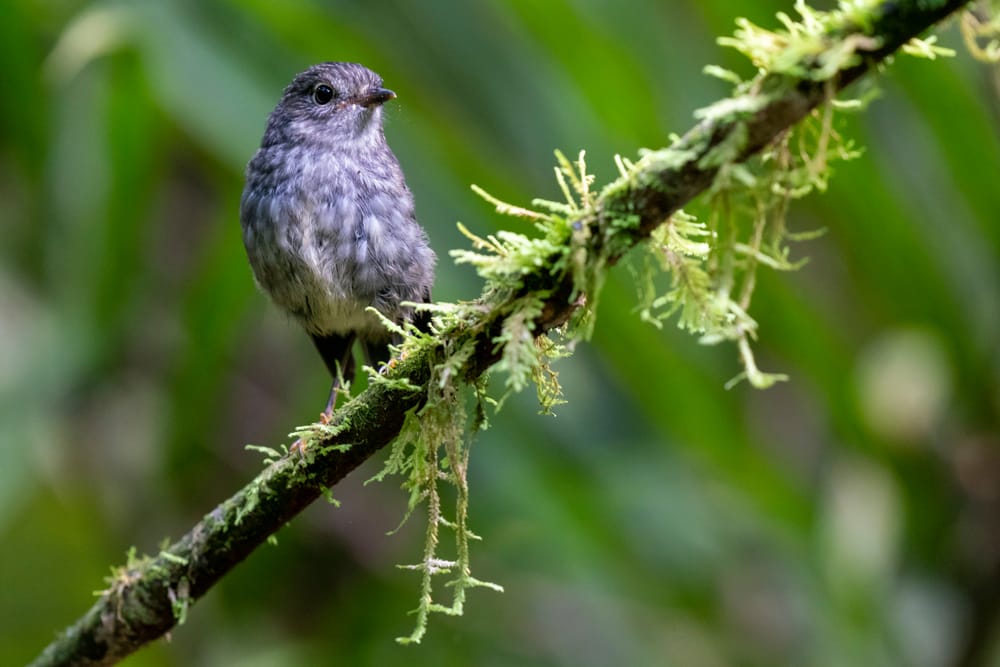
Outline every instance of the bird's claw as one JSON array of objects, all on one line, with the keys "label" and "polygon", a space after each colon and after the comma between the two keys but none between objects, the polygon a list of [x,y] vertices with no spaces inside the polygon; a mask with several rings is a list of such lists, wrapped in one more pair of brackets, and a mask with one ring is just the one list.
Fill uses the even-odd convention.
[{"label": "bird's claw", "polygon": [[408,357],[408,353],[403,350],[398,358],[393,357],[379,368],[379,374],[384,376],[394,369]]},{"label": "bird's claw", "polygon": [[[299,438],[289,446],[289,454],[298,453],[300,457],[304,458],[307,446],[303,439]],[[332,412],[322,411],[319,417],[319,423],[325,426],[331,423],[332,419]]]},{"label": "bird's claw", "polygon": [[300,438],[290,445],[288,452],[290,457],[294,452],[298,454],[300,458],[305,459],[305,450],[307,447],[306,443]]}]

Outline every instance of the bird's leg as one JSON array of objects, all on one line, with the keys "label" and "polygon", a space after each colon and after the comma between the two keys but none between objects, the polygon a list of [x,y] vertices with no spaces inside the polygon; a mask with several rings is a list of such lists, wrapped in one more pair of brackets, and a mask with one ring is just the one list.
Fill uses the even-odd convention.
[{"label": "bird's leg", "polygon": [[327,423],[336,405],[337,398],[343,381],[349,381],[353,379],[355,366],[352,352],[352,348],[356,335],[351,333],[320,336],[315,334],[311,335],[313,341],[332,377],[332,383],[328,401],[320,419]]},{"label": "bird's leg", "polygon": [[[353,379],[355,365],[352,348],[356,336],[353,332],[341,335],[337,334],[325,336],[311,334],[312,339],[326,366],[333,377],[329,397],[326,405],[318,420],[324,424],[330,423],[336,404],[342,384]],[[297,451],[301,456],[306,446],[301,439],[291,444],[290,451]]]},{"label": "bird's leg", "polygon": [[355,363],[352,351],[351,346],[347,346],[340,361],[336,362],[336,367],[333,373],[333,377],[329,397],[325,408],[320,417],[320,421],[324,424],[328,424],[332,417],[343,382],[350,382],[349,378],[353,378],[355,370]]},{"label": "bird's leg", "polygon": [[329,396],[325,407],[319,418],[320,422],[325,425],[330,423],[336,404],[341,386],[341,381],[342,375],[334,375],[331,385]]},{"label": "bird's leg", "polygon": [[328,424],[332,418],[332,414],[336,404],[340,387],[339,378],[335,378],[332,383],[328,401],[324,410],[320,416],[320,422],[324,424]]}]

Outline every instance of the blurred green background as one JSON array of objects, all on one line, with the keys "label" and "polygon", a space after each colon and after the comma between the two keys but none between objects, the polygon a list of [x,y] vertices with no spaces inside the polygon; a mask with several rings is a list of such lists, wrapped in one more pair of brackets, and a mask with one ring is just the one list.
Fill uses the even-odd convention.
[{"label": "blurred green background", "polygon": [[[629,272],[617,270],[602,298],[594,340],[558,366],[568,399],[555,418],[538,416],[533,395],[519,396],[474,443],[471,474],[474,573],[504,586],[507,592],[472,591],[464,618],[434,618],[422,646],[401,648],[392,639],[411,630],[419,578],[393,566],[420,558],[421,519],[388,537],[404,512],[405,496],[394,482],[361,485],[379,466],[374,461],[334,489],[342,507],[317,503],[194,606],[184,627],[125,661],[129,665],[1000,665],[1000,118],[998,72],[961,54],[942,63],[900,58],[880,81],[882,97],[838,129],[868,147],[862,159],[839,166],[830,191],[793,206],[792,226],[829,232],[795,250],[812,262],[797,274],[763,274],[754,302],[761,366],[792,377],[769,391],[722,387],[739,369],[733,346],[705,347],[683,332],[640,324]],[[244,444],[277,445],[294,426],[316,418],[329,380],[308,339],[255,290],[239,236],[238,207],[244,165],[258,144],[267,114],[294,73],[319,60],[358,60],[379,72],[400,97],[387,108],[387,133],[417,198],[418,213],[441,259],[435,294],[440,299],[472,298],[480,284],[469,268],[452,266],[447,249],[466,246],[454,222],[481,233],[519,222],[497,218],[468,188],[472,182],[515,204],[557,196],[551,151],[586,151],[600,184],[614,176],[613,155],[661,145],[691,125],[691,113],[728,91],[699,72],[709,62],[751,73],[740,57],[713,44],[742,15],[767,26],[792,0],[363,2],[5,0],[0,6],[0,536],[0,665],[23,664],[87,607],[130,545],[153,554],[249,479],[263,464]],[[954,24],[941,39],[962,50]]]}]

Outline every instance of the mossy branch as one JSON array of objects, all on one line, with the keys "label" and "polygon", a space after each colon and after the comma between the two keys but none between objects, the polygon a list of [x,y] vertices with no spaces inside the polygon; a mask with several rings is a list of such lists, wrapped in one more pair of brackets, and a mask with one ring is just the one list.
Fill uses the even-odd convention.
[{"label": "mossy branch", "polygon": [[[460,309],[461,316],[437,318],[441,325],[433,337],[410,336],[405,357],[380,380],[335,413],[333,423],[304,428],[299,434],[310,443],[304,456],[285,456],[271,463],[260,475],[209,513],[188,534],[153,557],[135,558],[114,571],[108,586],[88,612],[47,647],[33,665],[110,665],[171,630],[183,619],[187,608],[231,569],[333,485],[398,436],[421,408],[448,392],[448,383],[463,382],[481,390],[483,376],[499,362],[516,363],[519,354],[546,354],[526,347],[514,334],[528,328],[536,337],[562,326],[592,304],[605,270],[650,236],[696,196],[709,189],[724,168],[738,164],[782,138],[789,129],[847,85],[876,69],[890,56],[939,21],[969,3],[965,0],[891,0],[845,4],[834,22],[783,49],[755,44],[754,26],[745,23],[739,45],[763,72],[734,96],[705,110],[702,121],[668,148],[647,153],[634,164],[621,161],[622,178],[595,193],[581,167],[579,179],[566,184],[565,169],[560,177],[569,204],[552,204],[567,221],[565,238],[541,238],[535,249],[550,249],[549,260],[513,267],[517,280],[490,282],[481,299]],[[465,463],[462,452],[448,452],[452,475],[464,476]],[[513,252],[509,238],[500,235],[483,242]],[[457,576],[468,585],[482,584],[464,570]],[[539,214],[523,208],[505,211],[533,218]],[[531,313],[531,321],[510,324],[509,319]],[[574,190],[582,205],[574,205],[570,190]],[[523,346],[510,355],[511,345]]]}]

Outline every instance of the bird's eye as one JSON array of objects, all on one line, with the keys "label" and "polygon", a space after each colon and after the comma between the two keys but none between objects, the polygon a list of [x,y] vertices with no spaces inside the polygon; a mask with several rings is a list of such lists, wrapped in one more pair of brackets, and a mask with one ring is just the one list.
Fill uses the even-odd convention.
[{"label": "bird's eye", "polygon": [[333,88],[326,84],[319,84],[314,87],[312,95],[314,101],[320,105],[326,105],[333,99],[335,92]]}]

